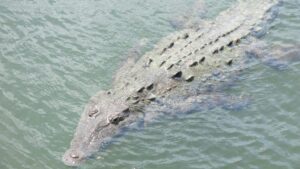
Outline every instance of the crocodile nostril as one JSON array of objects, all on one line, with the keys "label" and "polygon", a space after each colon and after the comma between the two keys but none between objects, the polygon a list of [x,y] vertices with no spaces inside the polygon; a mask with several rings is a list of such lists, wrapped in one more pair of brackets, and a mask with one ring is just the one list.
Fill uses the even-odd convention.
[{"label": "crocodile nostril", "polygon": [[79,158],[79,156],[80,155],[76,154],[73,153],[69,156],[75,159]]}]

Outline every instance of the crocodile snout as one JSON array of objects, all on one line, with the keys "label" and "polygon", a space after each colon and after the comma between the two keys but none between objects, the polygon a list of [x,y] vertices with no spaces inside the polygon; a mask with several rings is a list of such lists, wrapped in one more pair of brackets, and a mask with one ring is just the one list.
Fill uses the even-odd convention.
[{"label": "crocodile snout", "polygon": [[84,161],[85,157],[82,152],[78,150],[74,150],[70,149],[71,150],[66,151],[64,155],[62,161],[63,159],[64,164],[70,166],[78,166]]}]

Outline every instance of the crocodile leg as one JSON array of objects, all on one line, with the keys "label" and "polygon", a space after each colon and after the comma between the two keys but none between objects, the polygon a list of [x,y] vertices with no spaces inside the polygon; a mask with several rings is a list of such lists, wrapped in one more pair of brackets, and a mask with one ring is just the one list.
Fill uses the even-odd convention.
[{"label": "crocodile leg", "polygon": [[296,46],[292,46],[274,45],[276,46],[272,46],[271,51],[264,61],[264,63],[272,67],[280,70],[283,69],[287,68],[289,65],[300,61],[300,45]]},{"label": "crocodile leg", "polygon": [[192,28],[198,28],[202,21],[203,16],[205,12],[205,4],[204,0],[196,0],[193,6],[193,9],[186,12],[185,14],[178,17],[170,20],[170,24],[173,28],[177,29]]},{"label": "crocodile leg", "polygon": [[241,110],[246,107],[250,104],[251,98],[247,96],[242,95],[238,96],[233,95],[229,95],[222,93],[211,93],[206,95],[191,96],[186,98],[184,97],[178,97],[177,99],[171,98],[162,99],[155,103],[150,105],[145,109],[144,116],[144,125],[153,122],[156,118],[163,117],[162,115],[173,116],[175,117],[182,114],[187,114],[202,111],[208,111],[215,108],[221,108],[228,111],[237,111]]},{"label": "crocodile leg", "polygon": [[289,64],[300,61],[300,45],[292,45],[294,46],[286,45],[273,45],[269,46],[264,42],[259,42],[255,44],[249,47],[249,48],[246,52],[247,55],[258,59],[264,64],[276,70],[282,70],[287,69]]},{"label": "crocodile leg", "polygon": [[137,43],[130,49],[128,51],[124,57],[126,59],[121,65],[121,66],[116,73],[113,78],[114,84],[122,83],[121,79],[127,78],[125,77],[129,75],[127,74],[132,67],[136,64],[136,60],[140,57],[141,57],[142,53],[142,49],[148,44],[148,39],[142,39]]}]

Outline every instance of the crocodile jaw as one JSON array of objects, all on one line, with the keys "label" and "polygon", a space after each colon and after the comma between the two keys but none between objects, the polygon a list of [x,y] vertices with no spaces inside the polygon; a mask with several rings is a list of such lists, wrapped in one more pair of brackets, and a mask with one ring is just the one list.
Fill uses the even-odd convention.
[{"label": "crocodile jaw", "polygon": [[69,166],[77,166],[79,165],[94,154],[99,151],[102,144],[107,142],[110,139],[115,136],[121,127],[125,125],[132,116],[129,119],[129,108],[122,102],[117,102],[115,98],[109,93],[104,91],[100,91],[96,96],[92,97],[90,101],[86,106],[84,111],[81,116],[79,123],[71,143],[69,150],[66,151],[62,158],[64,163]]}]

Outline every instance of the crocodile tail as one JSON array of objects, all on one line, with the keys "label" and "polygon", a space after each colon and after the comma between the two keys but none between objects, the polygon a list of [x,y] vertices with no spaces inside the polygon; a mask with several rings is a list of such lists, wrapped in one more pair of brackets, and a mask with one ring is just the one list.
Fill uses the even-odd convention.
[{"label": "crocodile tail", "polygon": [[270,20],[270,16],[272,16],[279,10],[274,10],[278,5],[282,1],[278,0],[238,0],[238,2],[234,5],[228,9],[220,13],[220,14],[216,19],[215,23],[216,22],[228,21],[233,20],[232,18],[236,19],[237,20],[231,22],[241,22],[245,21],[246,24],[251,25],[255,25],[264,21],[265,20]]}]

